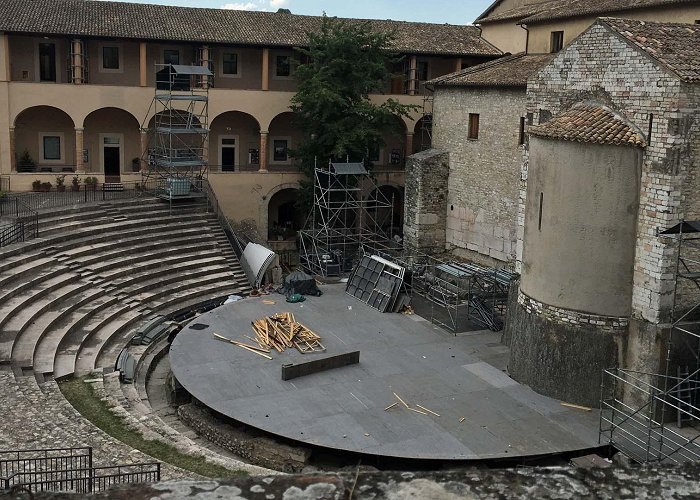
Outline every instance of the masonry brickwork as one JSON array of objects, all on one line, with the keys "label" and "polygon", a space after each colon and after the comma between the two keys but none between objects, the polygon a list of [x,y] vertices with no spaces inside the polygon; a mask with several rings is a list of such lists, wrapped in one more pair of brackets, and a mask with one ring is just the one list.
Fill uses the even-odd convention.
[{"label": "masonry brickwork", "polygon": [[[657,230],[671,227],[680,219],[698,217],[698,193],[697,174],[700,158],[698,149],[700,116],[697,85],[684,85],[675,74],[662,68],[659,63],[611,33],[604,25],[599,23],[583,34],[528,83],[527,116],[535,124],[549,116],[554,116],[579,102],[596,101],[612,108],[627,118],[646,135],[651,132],[644,155],[640,185],[629,188],[640,190],[634,269],[634,281],[632,301],[633,316],[656,324],[667,321],[672,299],[675,263],[673,247],[668,240],[657,236]],[[529,154],[526,149],[522,166],[518,212],[518,238],[522,241]],[[518,245],[518,261],[522,263],[522,246]]]},{"label": "masonry brickwork", "polygon": [[[487,264],[500,265],[514,262],[516,255],[516,217],[518,205],[518,185],[522,160],[522,148],[520,144],[520,117],[524,116],[526,101],[525,89],[516,88],[437,87],[435,95],[433,135],[435,147],[450,151],[450,171],[448,187],[446,241],[448,250],[459,256]],[[467,138],[469,114],[479,114],[479,137],[475,141]]]},{"label": "masonry brickwork", "polygon": [[446,206],[449,165],[449,154],[445,151],[432,149],[412,155],[406,160],[406,179],[405,196],[406,202],[404,220],[404,246],[409,253],[430,254],[436,254],[443,253],[445,248]]}]

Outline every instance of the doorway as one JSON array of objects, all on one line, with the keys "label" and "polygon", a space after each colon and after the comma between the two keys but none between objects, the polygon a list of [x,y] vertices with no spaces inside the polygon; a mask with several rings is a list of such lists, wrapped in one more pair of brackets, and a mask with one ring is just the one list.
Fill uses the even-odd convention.
[{"label": "doorway", "polygon": [[223,172],[233,172],[236,170],[237,158],[237,146],[238,136],[221,136],[220,141],[220,148],[221,170]]},{"label": "doorway", "polygon": [[41,82],[57,82],[57,77],[56,50],[56,45],[53,43],[39,43],[39,74]]},{"label": "doorway", "polygon": [[100,154],[102,166],[105,176],[105,182],[119,182],[123,159],[123,152],[122,148],[123,138],[122,134],[100,134],[100,141],[101,147]]}]

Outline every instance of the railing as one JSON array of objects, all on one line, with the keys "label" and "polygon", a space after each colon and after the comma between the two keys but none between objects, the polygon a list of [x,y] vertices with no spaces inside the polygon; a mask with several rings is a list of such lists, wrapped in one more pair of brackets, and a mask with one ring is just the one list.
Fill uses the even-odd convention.
[{"label": "railing", "polygon": [[138,182],[106,184],[89,186],[84,184],[74,191],[71,186],[67,186],[65,191],[60,191],[13,193],[6,197],[10,200],[18,199],[34,210],[38,210],[114,200],[139,198],[147,194],[143,182]]},{"label": "railing", "polygon": [[206,196],[208,207],[216,216],[229,241],[234,252],[239,259],[239,261],[242,257],[244,248],[249,241],[237,235],[230,222],[223,212],[215,193],[208,181],[204,180],[202,182],[202,191]]},{"label": "railing", "polygon": [[29,207],[21,198],[5,196],[0,199],[0,247],[24,241],[38,236],[38,213]]},{"label": "railing", "polygon": [[26,450],[4,451],[0,452],[0,481],[16,474],[31,471],[51,470],[56,471],[62,470],[92,468],[92,449],[87,447],[79,448],[63,448],[32,450]]},{"label": "railing", "polygon": [[160,463],[156,462],[113,466],[55,470],[45,470],[15,473],[4,480],[4,489],[20,488],[33,492],[41,491],[87,493],[103,491],[117,484],[136,483],[147,483],[160,481],[161,473]]},{"label": "railing", "polygon": [[[612,445],[639,463],[657,463],[680,464],[700,461],[700,438],[698,408],[689,406],[679,396],[679,385],[686,379],[619,369],[604,370],[601,392],[601,403],[599,441]],[[686,431],[666,421],[663,414],[677,412],[692,420],[691,430]],[[695,383],[694,390],[698,390],[698,383]]]}]

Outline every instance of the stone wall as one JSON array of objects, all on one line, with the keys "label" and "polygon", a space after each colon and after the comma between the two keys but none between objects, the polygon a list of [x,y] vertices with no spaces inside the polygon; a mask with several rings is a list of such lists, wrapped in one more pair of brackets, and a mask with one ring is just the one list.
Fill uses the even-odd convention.
[{"label": "stone wall", "polygon": [[407,158],[406,173],[404,231],[404,246],[409,253],[433,254],[444,252],[445,244],[447,185],[449,170],[449,154],[444,151],[431,149],[413,155]]},{"label": "stone wall", "polygon": [[[674,265],[673,250],[666,240],[657,236],[657,230],[672,226],[685,215],[685,206],[691,214],[690,200],[695,198],[696,188],[683,195],[686,180],[693,180],[698,167],[696,146],[698,139],[697,128],[676,126],[677,122],[692,124],[698,122],[697,104],[676,76],[660,67],[653,59],[624,42],[599,22],[575,41],[528,83],[527,111],[536,125],[543,116],[553,116],[578,102],[592,100],[610,106],[635,124],[646,135],[651,130],[649,144],[644,153],[640,190],[635,256],[632,304],[633,316],[655,323],[667,321],[672,298]],[[518,237],[522,238],[528,166],[527,152],[523,165],[518,220]]]},{"label": "stone wall", "polygon": [[[434,108],[433,145],[450,152],[449,189],[447,203],[447,248],[457,255],[487,264],[501,265],[515,260],[516,238],[516,218],[518,202],[518,185],[523,148],[520,144],[520,118],[524,116],[526,99],[524,89],[472,88],[447,88],[436,89]],[[479,137],[475,141],[467,138],[469,113],[480,114]]]},{"label": "stone wall", "polygon": [[[700,496],[699,463],[680,467],[657,466],[630,468],[616,467],[591,469],[568,467],[554,467],[538,468],[523,467],[508,469],[475,468],[467,471],[444,471],[422,472],[390,471],[370,473],[355,473],[242,477],[218,481],[175,481],[144,485],[122,485],[104,492],[81,496],[81,498],[124,500],[171,499],[175,498],[263,500],[282,499],[334,500],[349,499],[362,500],[403,499],[408,498],[449,500],[487,498],[562,500],[589,498],[612,498],[621,500],[652,499],[695,499]],[[1,499],[32,498],[39,500],[70,500],[76,497],[68,493],[37,492],[33,494],[0,492]]]},{"label": "stone wall", "polygon": [[263,437],[254,437],[232,427],[226,423],[216,419],[207,411],[194,404],[188,404],[178,407],[178,415],[183,423],[210,441],[257,465],[286,472],[300,472],[306,465],[312,452],[306,448],[288,446]]}]

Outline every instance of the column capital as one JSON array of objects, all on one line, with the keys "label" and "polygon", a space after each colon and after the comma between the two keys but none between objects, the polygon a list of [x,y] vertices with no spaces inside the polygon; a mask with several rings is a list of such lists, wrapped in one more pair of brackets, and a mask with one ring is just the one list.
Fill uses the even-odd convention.
[{"label": "column capital", "polygon": [[84,132],[84,128],[82,127],[75,127],[75,132],[82,132],[80,133]]},{"label": "column capital", "polygon": [[269,131],[262,131],[261,129],[260,134],[263,135],[269,135]]}]

